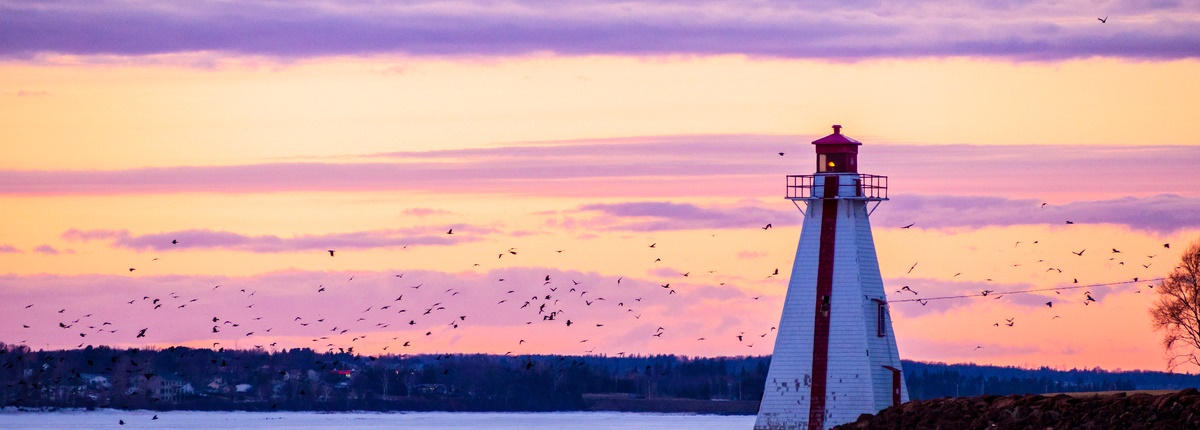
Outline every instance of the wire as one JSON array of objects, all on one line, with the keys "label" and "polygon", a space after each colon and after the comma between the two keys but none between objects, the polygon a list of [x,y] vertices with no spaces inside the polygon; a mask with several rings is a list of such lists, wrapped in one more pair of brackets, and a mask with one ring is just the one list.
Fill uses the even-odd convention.
[{"label": "wire", "polygon": [[912,302],[954,299],[985,297],[991,295],[999,296],[1003,295],[1027,293],[1085,288],[1109,287],[1113,286],[1129,284],[1140,282],[1149,282],[1160,281],[1167,278],[1161,278],[1144,279],[1106,283],[1083,285],[1074,285],[1066,287],[1059,287],[1014,291],[1002,292],[987,290],[981,293],[966,295],[949,296],[922,298],[916,298],[896,300],[890,300],[889,303]]}]

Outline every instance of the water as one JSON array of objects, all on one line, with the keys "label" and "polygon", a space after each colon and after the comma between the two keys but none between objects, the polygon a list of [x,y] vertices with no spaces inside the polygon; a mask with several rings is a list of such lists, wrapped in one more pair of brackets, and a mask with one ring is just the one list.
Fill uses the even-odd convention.
[{"label": "water", "polygon": [[[755,416],[734,416],[609,412],[501,413],[402,412],[380,413],[365,412],[347,413],[293,412],[219,412],[173,411],[168,412],[108,410],[86,411],[22,412],[9,409],[0,412],[0,429],[90,429],[109,428],[204,429],[211,428],[256,430],[266,428],[360,430],[427,429],[431,430],[520,429],[644,429],[649,430],[704,429],[748,429],[753,427]],[[151,420],[156,414],[159,420]]]}]

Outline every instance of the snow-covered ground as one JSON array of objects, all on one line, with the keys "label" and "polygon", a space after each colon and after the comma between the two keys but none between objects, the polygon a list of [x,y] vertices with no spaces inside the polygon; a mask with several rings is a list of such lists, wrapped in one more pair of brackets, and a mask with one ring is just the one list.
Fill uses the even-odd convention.
[{"label": "snow-covered ground", "polygon": [[699,429],[748,429],[753,427],[755,416],[730,416],[605,412],[515,413],[449,413],[443,412],[343,413],[291,412],[215,412],[173,411],[165,412],[106,410],[88,411],[23,412],[7,409],[0,412],[0,429],[82,429],[115,428],[200,429],[242,429],[253,430],[265,428],[358,430],[388,429],[470,430],[481,429],[515,430],[538,429],[641,429],[652,430]]}]

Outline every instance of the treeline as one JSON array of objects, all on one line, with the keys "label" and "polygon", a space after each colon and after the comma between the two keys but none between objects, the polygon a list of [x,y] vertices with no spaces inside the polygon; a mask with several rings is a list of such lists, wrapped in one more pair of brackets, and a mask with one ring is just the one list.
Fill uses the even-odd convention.
[{"label": "treeline", "polygon": [[[304,348],[281,351],[174,348],[160,349],[118,349],[99,347],[72,350],[34,351],[27,347],[0,343],[0,406],[37,407],[92,407],[211,410],[382,410],[531,411],[587,410],[586,394],[622,395],[630,399],[683,399],[756,401],[762,398],[770,356],[697,358],[671,355],[633,356],[490,355],[470,354],[364,356],[347,352],[321,353]],[[1147,371],[1111,372],[1098,369],[1054,370],[902,361],[903,369],[911,399],[963,396],[1200,387],[1200,376]]]},{"label": "treeline", "polygon": [[1058,370],[1045,367],[1034,369],[966,364],[954,364],[901,361],[911,399],[988,395],[1031,394],[1108,391],[1177,389],[1200,387],[1200,375],[1149,371],[1108,371],[1097,368]]},{"label": "treeline", "polygon": [[623,394],[633,398],[674,398],[738,400],[760,400],[770,357],[692,358],[670,355],[616,357],[540,355],[508,356],[473,354],[363,356],[349,353],[318,353],[306,348],[279,351],[172,348],[157,350],[97,347],[60,351],[33,351],[25,346],[0,345],[0,405],[27,407],[100,407],[160,409],[339,410],[549,411],[586,409],[582,394],[598,393]]}]

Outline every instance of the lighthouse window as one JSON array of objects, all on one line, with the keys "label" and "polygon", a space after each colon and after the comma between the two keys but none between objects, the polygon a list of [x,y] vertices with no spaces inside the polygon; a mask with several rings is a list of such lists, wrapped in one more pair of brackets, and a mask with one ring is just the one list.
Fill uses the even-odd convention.
[{"label": "lighthouse window", "polygon": [[885,326],[885,305],[881,302],[877,302],[877,337],[884,337],[886,333]]},{"label": "lighthouse window", "polygon": [[826,154],[818,154],[817,163],[817,169],[818,173],[833,172],[850,172],[855,171],[853,154],[839,153],[830,153]]}]

